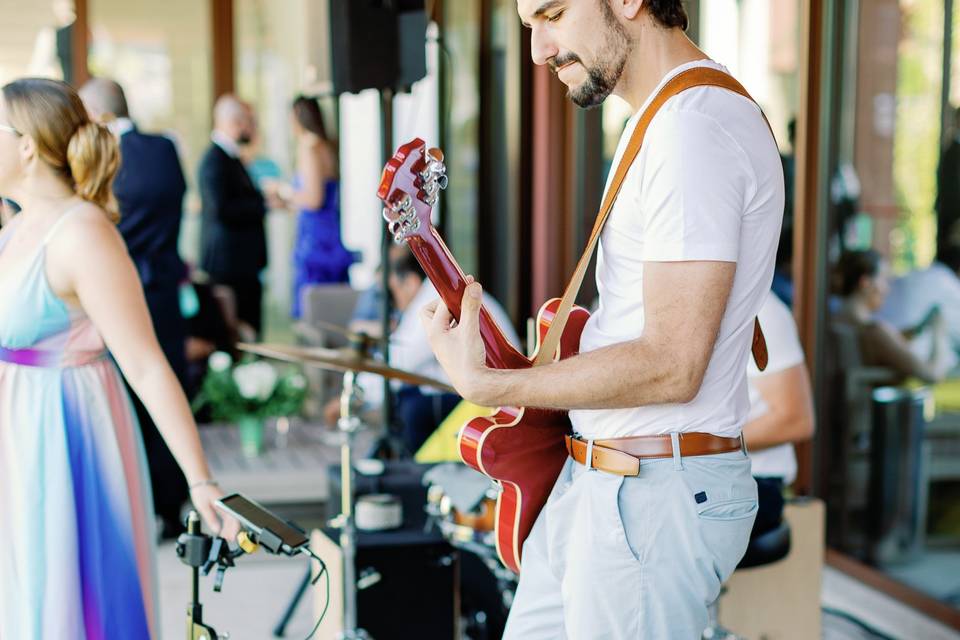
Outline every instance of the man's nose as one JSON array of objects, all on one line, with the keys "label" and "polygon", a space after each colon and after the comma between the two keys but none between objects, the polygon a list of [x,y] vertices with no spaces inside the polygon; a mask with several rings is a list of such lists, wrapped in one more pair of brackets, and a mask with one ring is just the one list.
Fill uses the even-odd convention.
[{"label": "man's nose", "polygon": [[549,60],[557,55],[559,51],[553,39],[549,34],[547,29],[541,25],[534,25],[531,31],[531,56],[534,63],[538,65],[544,65]]}]

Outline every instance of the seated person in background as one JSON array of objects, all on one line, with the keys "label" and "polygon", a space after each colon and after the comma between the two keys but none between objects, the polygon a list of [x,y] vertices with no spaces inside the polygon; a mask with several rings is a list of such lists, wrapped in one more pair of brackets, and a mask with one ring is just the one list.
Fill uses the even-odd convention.
[{"label": "seated person in background", "polygon": [[[874,250],[848,251],[840,257],[836,273],[836,285],[843,300],[841,309],[835,318],[856,328],[863,362],[866,366],[876,366],[890,368],[900,381],[913,376],[931,384],[942,380],[951,365],[952,354],[946,341],[946,325],[939,307],[932,309],[919,324],[911,328],[898,330],[888,323],[873,316],[882,307],[889,291],[888,268],[882,257]],[[930,350],[920,357],[912,351],[909,340],[929,330],[931,333]]]},{"label": "seated person in background", "polygon": [[885,321],[896,328],[902,330],[917,326],[937,306],[942,313],[951,349],[955,352],[960,351],[960,247],[952,247],[942,251],[935,262],[925,269],[913,271],[892,281],[889,294],[876,315],[877,319]]},{"label": "seated person in background", "polygon": [[752,463],[752,475],[757,479],[759,508],[753,530],[755,536],[775,528],[781,520],[784,501],[782,489],[795,481],[797,473],[797,463],[793,443],[809,440],[814,433],[814,416],[810,381],[793,316],[785,304],[771,291],[761,307],[759,318],[768,345],[769,361],[766,369],[760,372],[752,358],[748,360],[748,383],[751,406],[743,434]]},{"label": "seated person in background", "polygon": [[[426,277],[421,267],[406,245],[393,245],[389,254],[390,270],[389,289],[400,318],[390,336],[389,361],[391,366],[446,382],[448,378],[434,356],[419,318],[420,309],[439,297],[438,292]],[[401,427],[404,444],[411,454],[417,450],[460,400],[459,396],[429,388],[402,384],[396,391],[397,417]],[[519,339],[507,314],[493,298],[484,294],[483,303],[508,340],[515,345],[520,345]],[[363,388],[366,403],[376,404],[382,401],[382,379],[371,374],[358,377]],[[332,400],[325,412],[327,422],[334,423],[338,414],[338,400]]]}]

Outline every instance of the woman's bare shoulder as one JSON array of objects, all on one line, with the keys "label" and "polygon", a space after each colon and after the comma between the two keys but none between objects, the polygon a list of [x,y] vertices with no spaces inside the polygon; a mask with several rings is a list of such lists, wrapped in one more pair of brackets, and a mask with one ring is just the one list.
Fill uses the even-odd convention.
[{"label": "woman's bare shoulder", "polygon": [[81,251],[88,255],[93,251],[125,250],[125,246],[115,224],[104,209],[94,203],[84,202],[77,207],[54,233],[48,242],[56,253],[62,253],[69,256]]}]

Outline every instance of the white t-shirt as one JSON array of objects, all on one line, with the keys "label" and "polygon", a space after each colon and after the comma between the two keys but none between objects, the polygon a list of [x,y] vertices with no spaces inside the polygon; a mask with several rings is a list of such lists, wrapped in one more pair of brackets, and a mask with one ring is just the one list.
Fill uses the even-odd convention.
[{"label": "white t-shirt", "polygon": [[[747,372],[751,407],[748,415],[747,423],[769,412],[769,407],[751,382],[755,379],[787,370],[804,362],[804,355],[793,316],[789,308],[772,293],[768,293],[759,314],[759,319],[767,342],[769,356],[767,368],[762,372],[758,370],[752,358],[749,359]],[[794,482],[797,472],[797,463],[793,443],[786,443],[758,451],[749,451],[752,462],[752,472],[754,476],[780,477],[788,485]]]},{"label": "white t-shirt", "polygon": [[[955,349],[960,349],[960,279],[950,268],[936,261],[929,268],[911,272],[891,282],[889,293],[876,317],[890,323],[898,329],[905,329],[917,325],[933,307],[939,305],[945,319],[951,342]],[[928,344],[925,353],[929,355],[930,349]]]},{"label": "white t-shirt", "polygon": [[[699,431],[725,436],[738,436],[749,410],[746,373],[754,319],[770,286],[784,203],[784,182],[778,149],[757,105],[743,97],[720,87],[696,87],[669,99],[650,123],[644,144],[627,175],[601,237],[597,261],[598,308],[583,331],[580,352],[639,338],[644,330],[643,262],[721,261],[738,263],[735,277],[714,349],[698,394],[690,403],[651,405],[625,409],[570,411],[574,430],[587,437],[603,438]],[[612,167],[616,168],[645,104],[625,126]],[[696,66],[709,66],[726,72],[725,67],[706,60],[679,66],[662,79],[660,87],[680,71]]]}]

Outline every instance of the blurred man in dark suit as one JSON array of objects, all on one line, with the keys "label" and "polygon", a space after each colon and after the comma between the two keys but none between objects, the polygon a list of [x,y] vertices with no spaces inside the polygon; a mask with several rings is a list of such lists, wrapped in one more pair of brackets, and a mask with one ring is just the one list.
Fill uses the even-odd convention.
[{"label": "blurred man in dark suit", "polygon": [[960,107],[954,113],[953,134],[942,155],[938,169],[938,190],[936,202],[937,222],[937,257],[942,260],[942,256],[960,247]]},{"label": "blurred man in dark suit", "polygon": [[[178,254],[178,243],[186,185],[176,147],[167,137],[140,132],[130,118],[124,93],[120,85],[111,80],[98,78],[90,81],[81,88],[80,95],[91,117],[107,125],[119,138],[121,165],[113,184],[121,215],[118,227],[139,274],[156,335],[169,363],[183,385],[186,377],[185,341],[186,325],[179,306],[179,286],[187,271]],[[179,511],[188,494],[186,481],[153,422],[135,394],[131,394],[141,427],[149,463],[156,512],[163,520],[166,535],[175,534],[179,528]]]},{"label": "blurred man in dark suit", "polygon": [[240,148],[251,141],[254,125],[249,109],[233,95],[224,95],[218,99],[214,108],[214,127],[211,144],[200,162],[198,180],[202,204],[201,268],[209,274],[212,282],[230,287],[234,294],[238,319],[251,327],[256,334],[260,334],[262,289],[259,272],[266,266],[266,245],[264,229],[266,210],[265,200],[248,173],[240,157]]}]

